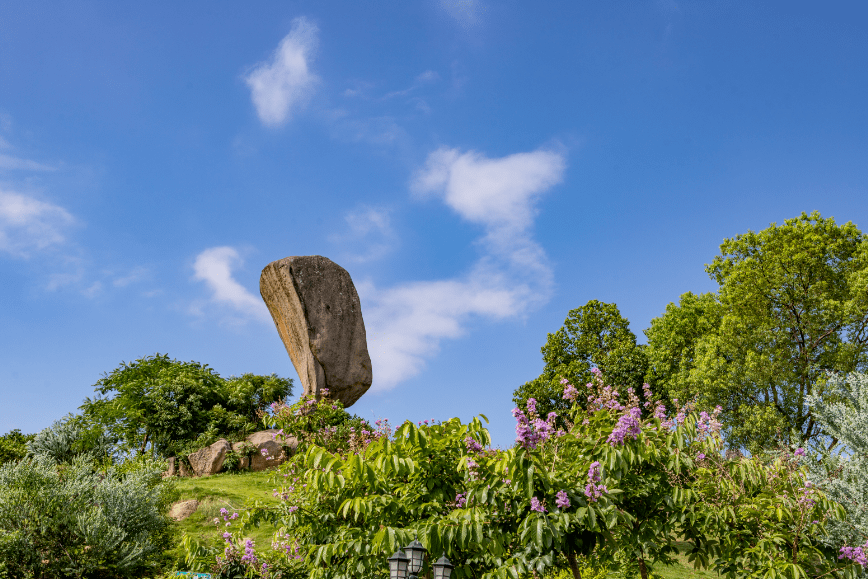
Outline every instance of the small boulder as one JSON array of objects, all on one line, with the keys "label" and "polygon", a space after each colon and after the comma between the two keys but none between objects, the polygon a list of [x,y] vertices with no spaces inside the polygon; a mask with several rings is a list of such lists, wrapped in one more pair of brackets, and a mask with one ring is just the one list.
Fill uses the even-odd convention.
[{"label": "small boulder", "polygon": [[293,452],[298,444],[296,437],[281,438],[278,440],[274,440],[278,430],[272,429],[254,433],[248,436],[245,441],[233,444],[233,449],[236,453],[240,453],[246,443],[254,447],[253,453],[249,457],[243,456],[239,467],[253,471],[259,471],[279,465],[288,458],[284,450],[284,446],[288,446]]},{"label": "small boulder", "polygon": [[208,476],[219,473],[222,468],[227,452],[232,448],[226,439],[221,439],[213,444],[189,455],[188,458],[193,470],[195,477]]},{"label": "small boulder", "polygon": [[197,510],[199,503],[196,499],[190,499],[192,500],[180,501],[172,504],[168,516],[176,521],[181,521],[187,518]]}]

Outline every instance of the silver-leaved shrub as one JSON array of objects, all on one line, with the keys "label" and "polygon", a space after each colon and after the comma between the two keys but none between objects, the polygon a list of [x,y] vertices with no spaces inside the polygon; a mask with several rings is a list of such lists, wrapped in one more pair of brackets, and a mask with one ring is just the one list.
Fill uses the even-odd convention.
[{"label": "silver-leaved shrub", "polygon": [[[850,546],[846,553],[841,553],[847,558],[866,558],[868,554],[868,374],[854,372],[845,376],[831,375],[826,383],[824,396],[812,395],[807,397],[807,402],[815,419],[827,434],[827,438],[818,442],[804,458],[812,478],[825,492],[829,498],[841,504],[847,512],[848,520],[844,522],[832,521],[828,529],[829,535],[824,539],[830,545],[838,547],[842,545]],[[861,577],[868,577],[868,572],[861,570]]]},{"label": "silver-leaved shrub", "polygon": [[[171,543],[168,523],[164,514],[169,495],[166,485],[162,481],[160,464],[149,460],[129,461],[120,467],[103,468],[89,453],[71,457],[70,462],[59,462],[56,458],[68,458],[76,453],[37,452],[24,459],[0,465],[0,578],[116,578],[151,575],[163,552]],[[44,435],[42,439],[56,442],[68,433],[62,432],[58,436]],[[56,451],[65,446],[48,444]]]}]

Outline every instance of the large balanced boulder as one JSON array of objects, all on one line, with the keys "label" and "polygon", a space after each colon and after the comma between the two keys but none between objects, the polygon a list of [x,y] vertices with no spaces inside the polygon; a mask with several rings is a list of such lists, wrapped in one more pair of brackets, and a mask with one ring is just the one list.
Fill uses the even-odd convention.
[{"label": "large balanced boulder", "polygon": [[260,280],[260,292],[270,312],[285,347],[302,382],[304,394],[322,397],[324,389],[328,389],[328,398],[340,400],[346,408],[351,406],[370,388],[372,381],[372,370],[359,298],[349,273],[337,264],[322,256],[292,256],[270,263],[263,269]]},{"label": "large balanced boulder", "polygon": [[222,468],[227,452],[231,451],[231,446],[226,439],[221,439],[211,445],[193,453],[187,456],[193,470],[193,474],[198,477],[214,475],[218,473]]},{"label": "large balanced boulder", "polygon": [[[250,435],[242,442],[233,443],[233,450],[237,453],[246,455],[241,459],[240,467],[247,470],[260,471],[277,466],[289,458],[283,447],[287,447],[291,454],[296,448],[298,444],[296,437],[286,437],[279,435],[277,430],[272,429],[254,433]],[[249,457],[245,451],[249,452]]]}]

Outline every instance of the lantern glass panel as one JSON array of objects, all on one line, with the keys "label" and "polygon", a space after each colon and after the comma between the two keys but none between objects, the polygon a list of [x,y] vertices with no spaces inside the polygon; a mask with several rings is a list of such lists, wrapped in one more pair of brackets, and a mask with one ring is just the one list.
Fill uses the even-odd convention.
[{"label": "lantern glass panel", "polygon": [[419,573],[422,567],[424,557],[426,550],[422,544],[415,538],[411,544],[404,548],[410,559],[409,570],[410,574],[415,575]]},{"label": "lantern glass panel", "polygon": [[434,579],[449,579],[451,572],[454,567],[444,554],[444,555],[433,564],[434,575]]},{"label": "lantern glass panel", "polygon": [[407,579],[407,572],[410,559],[399,549],[393,556],[388,559],[390,570],[390,579]]}]

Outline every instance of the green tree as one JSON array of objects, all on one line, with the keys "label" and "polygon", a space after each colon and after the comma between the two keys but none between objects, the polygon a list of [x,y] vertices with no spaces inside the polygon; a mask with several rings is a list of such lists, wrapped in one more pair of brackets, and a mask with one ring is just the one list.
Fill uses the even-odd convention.
[{"label": "green tree", "polygon": [[825,373],[864,370],[868,364],[868,241],[852,222],[840,225],[813,212],[757,232],[750,231],[722,242],[721,253],[705,270],[719,286],[717,297],[684,295],[679,306],[670,305],[664,315],[654,320],[648,332],[651,372],[671,398],[698,399],[705,405],[722,405],[729,444],[757,451],[795,440],[814,440],[824,434],[806,402],[808,396],[825,396]]},{"label": "green tree", "polygon": [[25,457],[27,453],[27,443],[33,440],[34,434],[25,435],[18,428],[0,436],[0,464],[21,459]]},{"label": "green tree", "polygon": [[211,368],[197,362],[183,362],[158,354],[120,365],[95,383],[96,398],[86,399],[81,407],[85,418],[101,425],[128,450],[143,453],[149,449],[159,456],[170,456],[183,450],[185,446],[207,432],[212,436],[239,436],[254,431],[268,405],[291,395],[291,380],[275,376],[259,376],[251,374],[224,379]]},{"label": "green tree", "polygon": [[[636,337],[630,329],[628,320],[621,315],[616,305],[592,300],[585,305],[570,311],[562,327],[557,332],[548,334],[547,341],[541,350],[545,364],[542,374],[537,378],[522,385],[514,391],[513,400],[519,408],[524,408],[529,398],[537,399],[537,410],[542,417],[553,411],[560,417],[566,416],[571,404],[562,398],[563,390],[562,378],[578,387],[584,401],[584,385],[593,381],[591,369],[595,367],[601,370],[608,383],[621,387],[633,387],[640,396],[648,365],[643,346],[636,343]],[[559,425],[564,426],[560,418]]]}]

